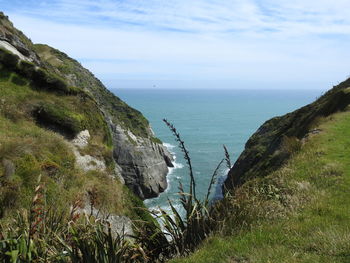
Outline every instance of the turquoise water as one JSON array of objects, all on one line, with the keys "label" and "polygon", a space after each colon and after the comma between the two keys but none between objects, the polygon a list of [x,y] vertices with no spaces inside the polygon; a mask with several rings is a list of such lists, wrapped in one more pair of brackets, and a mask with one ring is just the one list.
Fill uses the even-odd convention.
[{"label": "turquoise water", "polygon": [[[317,90],[290,90],[286,91],[266,90],[194,90],[118,89],[112,91],[135,109],[140,110],[150,122],[155,133],[167,146],[176,158],[175,169],[170,169],[168,176],[168,189],[157,198],[146,200],[145,204],[151,208],[159,206],[167,208],[167,198],[176,201],[178,197],[178,183],[180,179],[185,187],[189,185],[188,171],[179,149],[170,131],[162,121],[164,117],[175,125],[184,140],[191,157],[197,183],[197,194],[202,197],[206,194],[211,175],[219,162],[224,156],[222,144],[225,144],[229,150],[233,162],[242,151],[245,143],[252,133],[265,121],[275,116],[281,115],[294,110],[315,100],[322,92]],[[227,168],[223,167],[220,172],[219,182],[223,180]]]}]

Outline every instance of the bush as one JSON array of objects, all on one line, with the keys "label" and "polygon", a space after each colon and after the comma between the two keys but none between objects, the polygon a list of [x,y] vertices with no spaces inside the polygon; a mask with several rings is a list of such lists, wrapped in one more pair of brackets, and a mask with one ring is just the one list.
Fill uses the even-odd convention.
[{"label": "bush", "polygon": [[286,153],[290,154],[294,154],[300,151],[302,146],[302,143],[298,138],[294,137],[283,136],[282,141],[281,149]]},{"label": "bush", "polygon": [[77,89],[69,88],[66,82],[60,77],[52,73],[50,73],[45,70],[39,68],[34,71],[32,77],[34,84],[35,84],[41,88],[60,93],[68,94],[71,92],[75,93]]},{"label": "bush", "polygon": [[39,124],[43,126],[54,130],[62,134],[67,137],[72,138],[81,131],[85,128],[83,124],[84,119],[81,115],[75,114],[67,109],[57,105],[47,103],[43,103],[38,106],[34,110],[33,114]]},{"label": "bush", "polygon": [[4,218],[7,209],[16,207],[18,201],[19,193],[19,188],[20,184],[15,181],[3,181],[5,182],[1,182],[0,193],[0,218]]},{"label": "bush", "polygon": [[45,71],[41,69],[37,69],[33,72],[32,79],[35,84],[41,86],[39,87],[43,87],[46,83],[46,75],[47,75],[46,71]]},{"label": "bush", "polygon": [[11,81],[15,84],[19,86],[25,86],[27,83],[27,81],[23,78],[17,75],[13,75],[11,79]]},{"label": "bush", "polygon": [[0,47],[0,62],[8,68],[10,69],[14,69],[16,68],[19,61],[19,57],[17,55],[13,54],[10,52],[4,49],[1,49]]},{"label": "bush", "polygon": [[35,65],[33,63],[26,61],[21,61],[18,66],[18,73],[19,73],[24,76],[28,78],[32,78],[34,76],[36,69],[35,70]]},{"label": "bush", "polygon": [[7,69],[6,69],[4,65],[0,63],[0,81],[8,81],[10,79],[11,75],[11,71],[10,71]]},{"label": "bush", "polygon": [[46,84],[48,89],[61,92],[68,93],[69,91],[68,87],[65,81],[59,77],[53,74],[47,73],[46,76],[46,80],[45,78]]}]

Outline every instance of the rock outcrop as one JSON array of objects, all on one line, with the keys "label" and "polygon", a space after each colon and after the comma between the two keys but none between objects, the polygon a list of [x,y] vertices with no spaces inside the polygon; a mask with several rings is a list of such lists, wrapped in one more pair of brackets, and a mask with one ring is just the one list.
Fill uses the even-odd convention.
[{"label": "rock outcrop", "polygon": [[319,118],[325,117],[335,112],[344,110],[350,104],[350,78],[333,88],[314,102],[293,112],[280,117],[276,117],[265,122],[250,138],[247,142],[244,150],[234,165],[229,172],[228,176],[223,186],[223,191],[229,191],[242,184],[248,180],[255,177],[262,177],[267,175],[278,168],[282,166],[292,153],[293,149],[302,143],[303,139],[310,131]]},{"label": "rock outcrop", "polygon": [[119,166],[122,168],[122,174],[125,180],[126,185],[135,193],[143,199],[157,196],[157,193],[163,192],[167,187],[167,181],[165,175],[168,171],[166,160],[172,158],[168,151],[163,148],[165,147],[148,139],[138,138],[129,132],[127,133],[118,125],[111,124],[113,133],[113,141],[115,146],[114,151],[114,157]]},{"label": "rock outcrop", "polygon": [[36,64],[41,65],[39,56],[33,51],[33,45],[29,39],[20,31],[18,29],[14,28],[12,24],[4,14],[0,12],[0,47],[8,49],[20,57],[21,59],[36,63]]}]

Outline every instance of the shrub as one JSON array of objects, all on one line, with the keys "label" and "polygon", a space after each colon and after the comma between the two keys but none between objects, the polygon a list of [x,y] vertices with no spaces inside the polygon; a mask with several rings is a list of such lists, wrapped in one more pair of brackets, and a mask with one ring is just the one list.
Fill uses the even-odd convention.
[{"label": "shrub", "polygon": [[1,49],[0,47],[0,62],[8,68],[11,69],[15,69],[17,66],[19,59],[20,58],[16,55],[4,49]]},{"label": "shrub", "polygon": [[282,140],[282,144],[281,147],[283,151],[289,154],[294,154],[300,151],[302,146],[302,143],[298,138],[294,137],[283,136]]},{"label": "shrub", "polygon": [[15,84],[19,86],[25,86],[27,83],[27,81],[23,78],[15,74],[15,75],[12,76],[11,81]]},{"label": "shrub", "polygon": [[46,78],[47,72],[42,69],[36,69],[33,73],[32,78],[33,82],[37,85],[41,87],[42,87],[46,85]]},{"label": "shrub", "polygon": [[45,81],[46,81],[45,85],[47,85],[47,89],[60,92],[67,93],[69,92],[68,86],[64,80],[56,75],[55,75],[51,73],[46,73],[46,76]]},{"label": "shrub", "polygon": [[11,75],[11,71],[10,71],[7,69],[6,69],[4,65],[0,63],[0,81],[8,81],[10,79]]},{"label": "shrub", "polygon": [[40,87],[40,88],[62,92],[67,90],[67,86],[63,80],[56,76],[44,70],[39,68],[40,69],[36,69],[33,73],[33,79],[34,83]]},{"label": "shrub", "polygon": [[158,138],[153,136],[152,138],[151,136],[151,141],[157,144],[162,144],[162,141]]},{"label": "shrub", "polygon": [[18,73],[19,73],[24,76],[31,79],[34,75],[36,70],[35,67],[36,66],[32,63],[27,61],[21,61],[18,66]]},{"label": "shrub", "polygon": [[75,135],[85,128],[83,124],[83,117],[70,111],[69,110],[57,105],[47,103],[43,103],[38,106],[34,110],[33,114],[39,124],[43,126],[54,130],[68,137],[75,137]]},{"label": "shrub", "polygon": [[1,182],[0,193],[0,218],[4,217],[5,214],[7,209],[10,208],[16,207],[19,195],[19,186],[20,186],[17,182],[13,181],[3,181],[5,182]]}]

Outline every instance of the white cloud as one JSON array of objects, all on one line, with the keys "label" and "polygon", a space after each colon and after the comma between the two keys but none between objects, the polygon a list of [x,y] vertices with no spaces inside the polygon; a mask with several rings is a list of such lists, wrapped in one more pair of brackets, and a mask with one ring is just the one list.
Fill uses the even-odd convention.
[{"label": "white cloud", "polygon": [[112,76],[122,78],[215,79],[250,80],[268,82],[272,85],[279,83],[291,83],[297,79],[309,83],[313,81],[318,84],[323,81],[327,85],[347,76],[350,66],[350,57],[347,44],[350,32],[350,18],[347,13],[350,8],[350,2],[344,0],[330,1],[322,0],[316,1],[256,0],[234,1],[214,0],[209,1],[151,0],[146,1],[136,0],[123,1],[107,0],[92,1],[75,0],[61,0],[57,2],[43,2],[28,9],[19,8],[6,10],[15,24],[36,42],[47,43],[62,50],[81,61],[103,79]]}]

